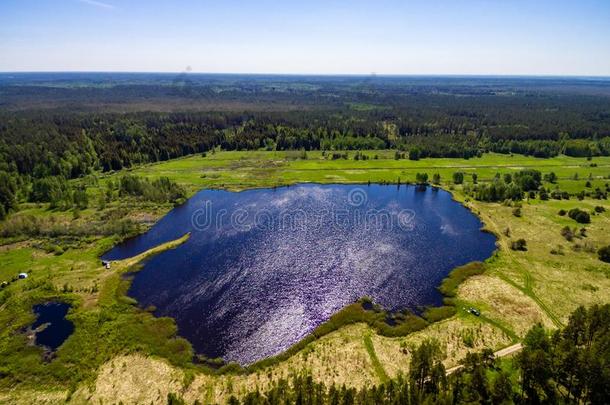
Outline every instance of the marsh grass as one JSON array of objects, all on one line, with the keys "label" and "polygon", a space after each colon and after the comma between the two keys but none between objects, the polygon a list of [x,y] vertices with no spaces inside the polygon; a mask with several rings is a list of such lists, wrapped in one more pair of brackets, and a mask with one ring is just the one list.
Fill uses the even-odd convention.
[{"label": "marsh grass", "polygon": [[[45,234],[32,239],[14,235],[0,241],[0,281],[11,279],[18,273],[26,270],[31,276],[0,290],[0,334],[0,390],[23,390],[24,398],[32,398],[28,390],[39,390],[42,396],[63,389],[71,391],[93,383],[99,370],[118,356],[161,357],[178,370],[192,370],[196,375],[193,385],[206,380],[206,389],[239,384],[248,388],[268,384],[291,369],[316,366],[316,378],[357,385],[377,379],[362,339],[368,330],[377,357],[389,375],[404,371],[405,355],[401,353],[400,342],[416,342],[431,335],[440,339],[456,360],[465,353],[464,330],[472,328],[475,347],[504,345],[522,335],[532,323],[541,322],[551,327],[578,306],[605,302],[610,293],[610,264],[601,262],[591,249],[574,249],[561,235],[561,228],[576,225],[573,220],[556,212],[580,207],[592,213],[585,240],[595,247],[610,245],[610,207],[607,201],[589,198],[545,201],[526,199],[522,204],[522,218],[513,217],[511,207],[496,203],[482,203],[468,199],[461,185],[451,185],[452,174],[459,170],[468,178],[476,171],[479,184],[492,180],[496,173],[514,173],[524,168],[536,168],[544,174],[553,171],[558,177],[556,184],[543,184],[549,191],[556,188],[573,193],[605,187],[610,175],[610,157],[594,158],[595,167],[585,159],[561,156],[549,159],[493,154],[467,160],[451,159],[394,160],[393,151],[362,151],[378,159],[358,160],[329,160],[319,152],[307,152],[307,159],[289,159],[285,152],[224,152],[193,156],[135,168],[130,173],[155,178],[165,176],[184,185],[190,195],[204,187],[238,190],[251,187],[271,187],[301,182],[390,183],[415,181],[416,173],[440,174],[440,184],[482,219],[487,229],[498,237],[499,252],[484,264],[462,266],[450,274],[439,288],[445,297],[445,307],[427,309],[421,317],[406,313],[393,315],[395,326],[387,323],[388,314],[377,308],[365,309],[360,301],[345,308],[288,351],[244,369],[234,364],[215,370],[192,364],[193,351],[187,341],[176,336],[176,324],[169,318],[156,318],[124,297],[129,283],[116,268],[109,272],[102,268],[98,256],[118,241],[117,237],[74,235],[74,239],[60,240]],[[72,213],[46,209],[45,205],[24,204],[20,213],[64,224],[83,224],[127,217],[143,225],[142,230],[171,209],[171,205],[143,203],[130,199],[119,199],[101,208],[86,208],[74,219]],[[40,348],[29,346],[21,330],[33,321],[32,305],[49,300],[59,300],[73,305],[68,317],[75,325],[75,331],[58,350],[55,360],[44,364]],[[100,175],[100,181],[86,190],[92,202],[110,180],[115,181],[121,173]],[[526,239],[528,252],[511,252],[507,245],[512,237]],[[481,309],[481,317],[476,318],[460,309],[471,305]],[[113,377],[122,382],[129,373],[129,366]],[[63,253],[56,255],[53,246],[61,247]],[[551,254],[562,247],[563,255]],[[510,237],[502,233],[509,228]]]}]

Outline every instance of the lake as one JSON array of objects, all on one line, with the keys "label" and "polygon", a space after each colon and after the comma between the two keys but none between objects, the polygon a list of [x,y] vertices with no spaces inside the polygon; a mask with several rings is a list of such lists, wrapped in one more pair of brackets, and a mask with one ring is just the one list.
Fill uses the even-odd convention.
[{"label": "lake", "polygon": [[212,358],[219,357],[245,365],[286,350],[343,307],[366,295],[388,310],[410,309],[417,312],[424,306],[442,304],[442,297],[436,288],[455,266],[487,259],[495,249],[495,236],[481,231],[482,224],[475,215],[454,200],[448,192],[430,187],[385,185],[333,185],[301,184],[276,189],[257,189],[238,192],[203,190],[182,205],[172,210],[145,234],[121,243],[104,255],[102,259],[115,260],[130,257],[191,232],[190,239],[175,249],[166,251],[145,261],[142,270],[136,273],[128,293],[144,307],[155,305],[155,315],[173,317],[177,322],[179,334],[190,341],[197,352]]},{"label": "lake", "polygon": [[33,305],[33,311],[37,316],[36,320],[30,327],[33,331],[44,325],[43,329],[35,333],[35,344],[49,348],[51,351],[55,351],[74,331],[74,327],[73,323],[65,318],[70,308],[69,304],[58,302],[49,302],[43,304]]}]

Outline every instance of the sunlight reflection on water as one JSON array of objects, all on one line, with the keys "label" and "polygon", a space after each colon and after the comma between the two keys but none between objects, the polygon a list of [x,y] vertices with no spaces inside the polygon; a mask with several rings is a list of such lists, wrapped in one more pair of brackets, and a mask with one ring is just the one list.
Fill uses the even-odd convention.
[{"label": "sunlight reflection on water", "polygon": [[[481,222],[445,191],[405,186],[368,186],[303,184],[287,188],[252,190],[236,193],[214,190],[204,190],[166,216],[146,234],[123,243],[103,256],[107,259],[130,257],[158,244],[178,237],[189,231],[194,232],[185,244],[149,259],[135,277],[129,292],[143,306],[155,305],[159,316],[175,317],[181,335],[190,340],[197,351],[206,355],[246,364],[281,352],[305,336],[334,313],[363,296],[370,296],[378,303],[392,310],[440,304],[442,298],[436,288],[452,268],[474,260],[484,260],[495,250],[495,237],[480,231]],[[286,213],[300,212],[298,226],[256,226],[251,219],[264,209],[273,222]],[[207,204],[211,219],[224,209],[223,221],[211,221],[206,228],[192,219],[196,212],[202,213]],[[393,222],[384,226],[369,226],[374,217],[363,220],[363,212],[388,213]],[[394,221],[402,209],[412,213],[407,226],[398,226]],[[248,219],[236,225],[230,218],[237,210]],[[340,219],[332,213],[346,214]]]}]

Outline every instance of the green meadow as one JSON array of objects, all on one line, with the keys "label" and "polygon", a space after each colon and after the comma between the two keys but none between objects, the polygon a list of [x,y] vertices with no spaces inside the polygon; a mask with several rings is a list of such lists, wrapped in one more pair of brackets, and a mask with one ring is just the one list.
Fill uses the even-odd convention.
[{"label": "green meadow", "polygon": [[[108,387],[130,380],[136,372],[146,376],[154,370],[166,370],[150,376],[168,384],[158,386],[182,389],[185,398],[208,398],[219,401],[257,387],[265,387],[297,370],[314,370],[316,380],[357,386],[384,381],[407,371],[409,356],[407,348],[427,337],[435,337],[445,345],[448,353],[447,366],[455,365],[467,352],[487,347],[499,349],[521,339],[527,329],[537,322],[552,328],[565,324],[571,311],[578,306],[605,303],[610,295],[610,265],[597,259],[596,250],[610,243],[610,203],[592,198],[542,201],[527,198],[520,203],[485,203],[474,200],[463,188],[473,183],[472,174],[476,174],[478,182],[490,182],[495,176],[530,168],[557,175],[556,183],[542,182],[548,190],[560,189],[571,194],[605,188],[610,179],[610,157],[576,158],[562,156],[544,159],[514,155],[487,154],[472,159],[394,159],[394,151],[364,151],[367,160],[354,160],[355,152],[347,152],[348,159],[334,159],[321,152],[215,152],[132,168],[118,173],[98,173],[90,179],[73,180],[86,185],[91,204],[77,215],[70,211],[51,210],[44,204],[23,204],[12,220],[29,218],[75,230],[104,223],[105,218],[120,215],[140,222],[141,232],[172,208],[171,204],[156,204],[122,196],[99,208],[94,203],[110,181],[115,182],[127,172],[152,179],[164,176],[186,187],[190,195],[203,188],[243,189],[282,186],[302,182],[335,183],[413,183],[417,173],[441,174],[441,185],[482,219],[486,229],[498,236],[498,251],[478,270],[457,272],[450,283],[452,311],[429,311],[429,326],[413,328],[409,334],[381,333],[375,322],[348,312],[334,318],[343,320],[273,361],[267,361],[247,371],[230,366],[220,371],[192,364],[192,347],[177,335],[173,319],[155,317],[124,294],[130,282],[122,276],[137,267],[137,259],[104,269],[97,257],[119,240],[116,236],[88,235],[56,238],[6,239],[0,247],[0,282],[13,281],[0,292],[0,392],[0,401],[26,402],[36,400],[87,402],[103,398]],[[63,300],[73,305],[69,318],[75,325],[75,332],[49,362],[43,358],[41,349],[29,343],[27,328],[34,318],[31,305],[49,300]],[[591,215],[591,224],[582,225],[557,212],[578,207],[592,213],[601,205],[607,211]],[[560,234],[565,226],[586,229],[570,242]],[[527,251],[513,251],[510,242],[522,238],[527,242]],[[456,172],[465,172],[465,185],[453,185],[452,176]],[[464,309],[472,306],[482,310],[477,318]],[[27,280],[13,280],[19,271],[31,274]],[[129,388],[134,392],[144,389],[134,382]],[[513,215],[518,205],[522,216]],[[121,367],[122,363],[132,363],[134,367]]]}]

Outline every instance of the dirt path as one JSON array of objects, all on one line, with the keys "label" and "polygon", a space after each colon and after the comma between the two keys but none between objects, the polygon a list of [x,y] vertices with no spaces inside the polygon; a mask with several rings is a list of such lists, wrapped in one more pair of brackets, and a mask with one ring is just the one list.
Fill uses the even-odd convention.
[{"label": "dirt path", "polygon": [[[542,300],[538,297],[534,291],[534,280],[531,274],[521,262],[514,254],[508,245],[508,241],[500,237],[497,242],[500,244],[504,254],[510,258],[523,277],[523,285],[521,285],[507,276],[507,275],[501,272],[497,273],[500,278],[516,288],[532,299],[538,306],[558,328],[563,326],[560,320]],[[486,215],[483,219],[483,222],[493,228],[497,235],[500,235],[502,231],[499,226],[490,215]]]},{"label": "dirt path", "polygon": [[[521,350],[523,347],[521,343],[516,343],[516,344],[509,346],[495,352],[494,355],[496,358],[503,357],[513,354]],[[462,365],[458,365],[453,367],[446,370],[446,374],[447,376],[452,374],[459,370],[463,367]]]}]

